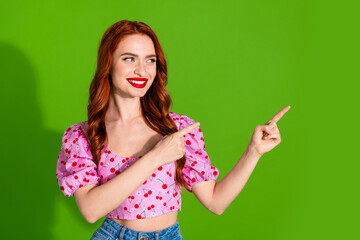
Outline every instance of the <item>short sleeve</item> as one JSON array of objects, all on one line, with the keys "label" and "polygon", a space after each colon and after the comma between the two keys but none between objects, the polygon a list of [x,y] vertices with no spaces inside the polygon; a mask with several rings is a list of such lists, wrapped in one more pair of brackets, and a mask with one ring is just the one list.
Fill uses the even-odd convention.
[{"label": "short sleeve", "polygon": [[66,197],[71,197],[78,188],[90,184],[98,184],[100,180],[97,173],[97,165],[93,162],[89,144],[86,138],[85,132],[80,123],[69,127],[62,136],[62,145],[58,157],[56,172],[57,180],[61,190]]},{"label": "short sleeve", "polygon": [[[185,135],[185,146],[186,152],[185,154],[186,162],[182,172],[183,178],[189,186],[189,192],[192,192],[192,186],[199,182],[212,180],[216,180],[219,175],[219,171],[216,167],[212,166],[210,159],[205,149],[205,144],[202,130],[198,127]],[[196,122],[185,115],[181,115],[180,121],[180,125],[179,130],[180,130]]]}]

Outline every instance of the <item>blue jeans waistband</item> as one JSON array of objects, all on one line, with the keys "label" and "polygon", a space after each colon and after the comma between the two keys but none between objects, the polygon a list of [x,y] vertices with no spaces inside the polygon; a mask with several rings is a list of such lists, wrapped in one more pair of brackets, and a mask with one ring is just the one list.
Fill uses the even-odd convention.
[{"label": "blue jeans waistband", "polygon": [[123,239],[126,234],[126,238],[133,239],[167,239],[180,234],[180,229],[178,220],[177,219],[176,223],[171,226],[161,230],[146,232],[148,231],[139,231],[132,229],[128,228],[125,226],[109,218],[106,218],[100,227],[103,231],[107,232],[116,238]]}]

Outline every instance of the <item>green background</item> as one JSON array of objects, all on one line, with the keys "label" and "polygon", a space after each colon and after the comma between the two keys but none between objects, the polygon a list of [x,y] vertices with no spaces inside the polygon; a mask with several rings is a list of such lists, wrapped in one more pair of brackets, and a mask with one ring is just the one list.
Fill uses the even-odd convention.
[{"label": "green background", "polygon": [[168,64],[168,89],[174,102],[172,111],[186,115],[201,123],[207,150],[213,165],[220,170],[219,181],[230,171],[245,149],[256,125],[264,124],[288,104],[291,108],[278,123],[283,142],[261,158],[243,190],[222,215],[218,216],[205,209],[193,194],[183,191],[182,211],[178,215],[182,236],[188,239],[352,239],[359,236],[359,186],[358,127],[355,121],[358,114],[359,48],[359,30],[358,7],[348,1],[337,2],[333,1],[189,1],[119,1],[13,1],[0,2],[1,102],[1,150],[2,156],[1,193],[2,239],[89,239],[103,219],[91,225],[82,217],[73,198],[67,198],[61,193],[55,177],[55,170],[62,134],[68,126],[86,120],[86,109],[89,85],[95,70],[97,49],[102,35],[109,26],[122,19],[143,21],[155,30],[164,49]]}]

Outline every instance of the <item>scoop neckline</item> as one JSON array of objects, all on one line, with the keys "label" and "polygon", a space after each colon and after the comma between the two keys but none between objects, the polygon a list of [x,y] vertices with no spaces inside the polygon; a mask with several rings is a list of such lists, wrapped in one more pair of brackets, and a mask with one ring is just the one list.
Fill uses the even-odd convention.
[{"label": "scoop neckline", "polygon": [[[109,153],[114,155],[120,158],[131,159],[138,159],[144,156],[145,155],[141,155],[137,157],[127,157],[121,156],[112,152],[109,148],[105,142],[103,143],[104,147],[104,150],[107,150]],[[163,139],[164,136],[162,135],[161,134],[160,139],[159,141]]]}]

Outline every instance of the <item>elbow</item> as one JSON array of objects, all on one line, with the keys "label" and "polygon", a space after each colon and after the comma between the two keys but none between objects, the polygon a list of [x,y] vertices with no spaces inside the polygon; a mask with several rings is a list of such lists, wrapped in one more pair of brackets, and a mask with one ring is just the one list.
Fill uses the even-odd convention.
[{"label": "elbow", "polygon": [[212,201],[210,205],[208,205],[208,210],[217,215],[222,215],[225,209],[224,209],[218,206],[221,205],[216,203],[217,202]]},{"label": "elbow", "polygon": [[74,196],[76,201],[76,203],[81,214],[88,223],[92,224],[99,220],[101,216],[98,210],[98,207],[93,196],[95,194],[90,194],[95,187],[96,189],[96,185],[95,185],[90,188],[87,186],[80,188],[74,192]]},{"label": "elbow", "polygon": [[209,209],[209,210],[216,215],[222,215],[224,211],[225,210],[214,208],[213,208]]},{"label": "elbow", "polygon": [[97,217],[94,213],[94,211],[92,211],[89,209],[83,209],[81,208],[79,209],[82,215],[87,222],[91,224],[95,223],[99,218],[100,217]]},{"label": "elbow", "polygon": [[91,224],[95,223],[97,220],[94,219],[96,218],[85,218],[86,221]]},{"label": "elbow", "polygon": [[216,210],[218,211],[213,211],[214,214],[218,215],[222,215],[224,211],[222,210]]},{"label": "elbow", "polygon": [[78,206],[79,210],[82,215],[87,222],[91,224],[95,223],[99,218],[94,209],[97,209],[93,206],[85,205],[84,201],[83,203],[82,201],[81,205],[79,201]]},{"label": "elbow", "polygon": [[90,214],[85,215],[84,213],[83,216],[88,223],[92,224],[96,222],[97,222],[98,218]]}]

